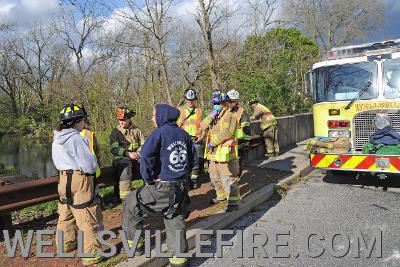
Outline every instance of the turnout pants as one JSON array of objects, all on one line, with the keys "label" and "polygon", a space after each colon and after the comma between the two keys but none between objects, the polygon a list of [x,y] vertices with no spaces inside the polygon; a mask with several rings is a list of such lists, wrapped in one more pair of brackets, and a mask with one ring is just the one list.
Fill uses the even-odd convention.
[{"label": "turnout pants", "polygon": [[[180,244],[181,252],[187,252],[186,228],[184,219],[188,216],[187,207],[189,199],[188,196],[188,186],[186,181],[178,182],[160,182],[150,185],[148,185],[131,192],[123,203],[122,220],[122,227],[126,235],[128,240],[133,240],[135,231],[143,229],[143,221],[150,216],[163,216],[166,232],[166,240],[168,251],[174,255],[178,252],[177,241]],[[170,262],[177,261],[181,261],[186,262],[186,259],[174,258],[170,258]]]},{"label": "turnout pants", "polygon": [[[204,152],[205,146],[204,148],[204,143],[197,143],[199,144],[195,144],[195,147],[198,158],[198,162],[194,165],[191,174],[191,180],[198,182],[199,176],[203,173],[204,169]],[[194,137],[191,138],[194,140]]]},{"label": "turnout pants", "polygon": [[240,177],[247,162],[245,161],[248,159],[244,159],[247,157],[245,157],[249,150],[249,141],[247,140],[239,140],[239,147],[238,151],[239,159],[239,174],[238,176]]},{"label": "turnout pants", "polygon": [[219,200],[228,200],[228,205],[238,205],[240,199],[239,186],[239,164],[237,159],[233,159],[228,162],[220,162],[210,161],[209,169],[210,179],[215,189],[217,198]]},{"label": "turnout pants", "polygon": [[[69,171],[72,173],[69,180],[68,177],[67,171],[61,171],[60,174],[58,186],[58,191],[60,198],[60,202],[58,205],[58,210],[59,216],[56,230],[64,232],[64,251],[76,248],[76,240],[77,236],[76,231],[78,229],[83,232],[83,253],[92,253],[95,255],[97,244],[97,231],[102,231],[104,227],[103,224],[103,218],[100,206],[99,199],[94,197],[94,192],[95,188],[94,181],[94,176],[88,176],[78,171]],[[81,260],[89,262],[97,257],[93,258],[84,258]],[[68,200],[72,201],[72,204],[64,204],[61,202],[69,202]],[[70,183],[70,190],[68,188]]]},{"label": "turnout pants", "polygon": [[113,163],[114,166],[117,170],[119,178],[119,194],[121,199],[124,200],[127,196],[132,190],[131,185],[132,180],[134,180],[141,179],[140,170],[140,166],[139,161],[128,159],[120,159]]},{"label": "turnout pants", "polygon": [[264,130],[263,135],[263,136],[265,140],[265,145],[267,153],[267,154],[278,153],[279,153],[278,134],[278,129],[277,125],[274,125]]}]

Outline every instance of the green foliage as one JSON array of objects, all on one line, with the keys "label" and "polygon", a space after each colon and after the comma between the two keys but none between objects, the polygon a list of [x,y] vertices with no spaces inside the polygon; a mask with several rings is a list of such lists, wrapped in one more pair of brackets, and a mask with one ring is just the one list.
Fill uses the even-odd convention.
[{"label": "green foliage", "polygon": [[267,104],[276,115],[285,115],[309,111],[311,107],[311,103],[308,99],[303,87],[304,82],[303,75],[317,59],[319,52],[318,45],[308,37],[302,34],[297,29],[274,29],[261,36],[251,36],[247,38],[243,49],[238,59],[238,70],[229,77],[229,82],[242,93],[243,98],[247,99],[251,96],[256,96],[260,98],[261,102]]},{"label": "green foliage", "polygon": [[0,175],[12,175],[16,174],[16,171],[14,166],[12,165],[7,165],[0,163]]},{"label": "green foliage", "polygon": [[29,126],[31,122],[30,118],[24,114],[17,119],[16,123],[15,127],[16,126],[18,130],[27,131],[29,130]]},{"label": "green foliage", "polygon": [[12,123],[8,123],[12,126],[19,132],[25,133],[29,133],[31,137],[42,138],[47,138],[51,136],[52,129],[51,128],[51,122],[54,121],[54,113],[50,107],[43,104],[36,105],[38,106],[33,105],[33,106],[29,113],[22,115],[15,120],[14,125]]},{"label": "green foliage", "polygon": [[[3,132],[9,129],[24,133],[29,133],[30,136],[44,138],[50,141],[52,134],[52,127],[58,119],[59,112],[65,103],[74,102],[79,105],[83,104],[89,113],[89,129],[96,131],[98,140],[101,146],[102,154],[109,156],[109,149],[108,138],[111,131],[118,123],[115,117],[115,110],[118,106],[125,105],[136,110],[136,115],[132,120],[143,132],[145,136],[149,135],[154,128],[151,121],[151,115],[154,103],[166,102],[165,92],[157,79],[147,80],[142,83],[136,81],[136,77],[123,71],[114,75],[113,72],[94,71],[83,78],[72,74],[64,81],[60,81],[56,84],[49,84],[53,90],[46,90],[45,101],[40,102],[28,93],[23,103],[19,103],[17,112],[7,97],[0,99],[0,127],[4,128]],[[218,62],[220,77],[224,88],[236,88],[241,94],[241,99],[245,101],[252,96],[256,96],[273,111],[275,115],[287,115],[303,112],[310,110],[311,104],[303,88],[303,75],[317,59],[319,52],[319,48],[315,42],[295,29],[273,29],[262,36],[249,36],[242,47],[238,46],[234,56],[228,57],[221,55]],[[208,102],[212,90],[209,73],[207,69],[196,82],[195,87],[199,94],[199,102],[205,110],[211,106]],[[176,83],[172,92],[172,100],[175,105],[182,100],[182,93],[186,87],[186,83]],[[53,91],[56,87],[57,93]]]},{"label": "green foliage", "polygon": [[28,207],[23,209],[19,211],[13,212],[12,215],[13,219],[18,218],[24,220],[28,218],[30,220],[34,219],[48,216],[53,214],[56,213],[58,206],[58,202],[59,201],[55,200]]},{"label": "green foliage", "polygon": [[113,196],[114,188],[113,186],[108,186],[110,187],[106,187],[99,190],[99,194],[102,199],[104,200]]}]

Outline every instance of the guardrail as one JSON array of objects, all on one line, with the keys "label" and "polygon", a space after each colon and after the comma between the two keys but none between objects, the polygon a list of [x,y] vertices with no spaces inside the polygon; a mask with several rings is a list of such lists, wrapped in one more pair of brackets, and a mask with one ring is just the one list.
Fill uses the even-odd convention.
[{"label": "guardrail", "polygon": [[[12,227],[11,212],[42,203],[58,199],[58,193],[57,189],[58,181],[58,176],[45,178],[13,184],[5,185],[7,184],[0,184],[0,229],[11,229]],[[113,167],[102,168],[102,173],[98,180],[101,188],[108,186],[114,186],[114,193],[119,193],[117,176]]]},{"label": "guardrail", "polygon": [[[57,186],[59,178],[55,176],[31,181],[12,184],[8,184],[0,183],[0,229],[9,229],[12,227],[11,216],[11,212],[16,211],[31,206],[58,199]],[[277,118],[279,130],[279,141],[282,148],[294,145],[298,142],[307,139],[313,135],[312,124],[312,113]],[[245,160],[250,161],[264,157],[265,149],[261,130],[258,122],[251,123],[252,137],[250,143],[250,147]],[[114,167],[102,168],[102,173],[99,179],[100,187],[114,186],[114,194],[119,198],[118,179]]]}]

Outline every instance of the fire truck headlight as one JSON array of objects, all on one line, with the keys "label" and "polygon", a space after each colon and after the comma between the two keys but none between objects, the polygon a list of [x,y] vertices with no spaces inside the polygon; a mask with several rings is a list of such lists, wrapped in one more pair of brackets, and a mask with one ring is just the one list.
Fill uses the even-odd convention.
[{"label": "fire truck headlight", "polygon": [[329,130],[328,133],[328,137],[337,137],[341,136],[348,137],[350,138],[351,136],[350,131],[346,130]]},{"label": "fire truck headlight", "polygon": [[386,114],[377,114],[377,115],[374,119],[374,126],[378,129],[382,129],[386,127],[391,125],[391,121],[390,117]]}]

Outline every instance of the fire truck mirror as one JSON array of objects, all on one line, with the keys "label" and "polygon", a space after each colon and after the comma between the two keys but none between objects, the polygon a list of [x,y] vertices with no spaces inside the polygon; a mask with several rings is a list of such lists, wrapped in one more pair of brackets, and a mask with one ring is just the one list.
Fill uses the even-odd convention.
[{"label": "fire truck mirror", "polygon": [[312,71],[308,71],[308,72],[304,74],[304,78],[305,84],[304,82],[305,90],[305,91],[309,97],[313,97],[314,93],[313,82],[312,75]]}]

